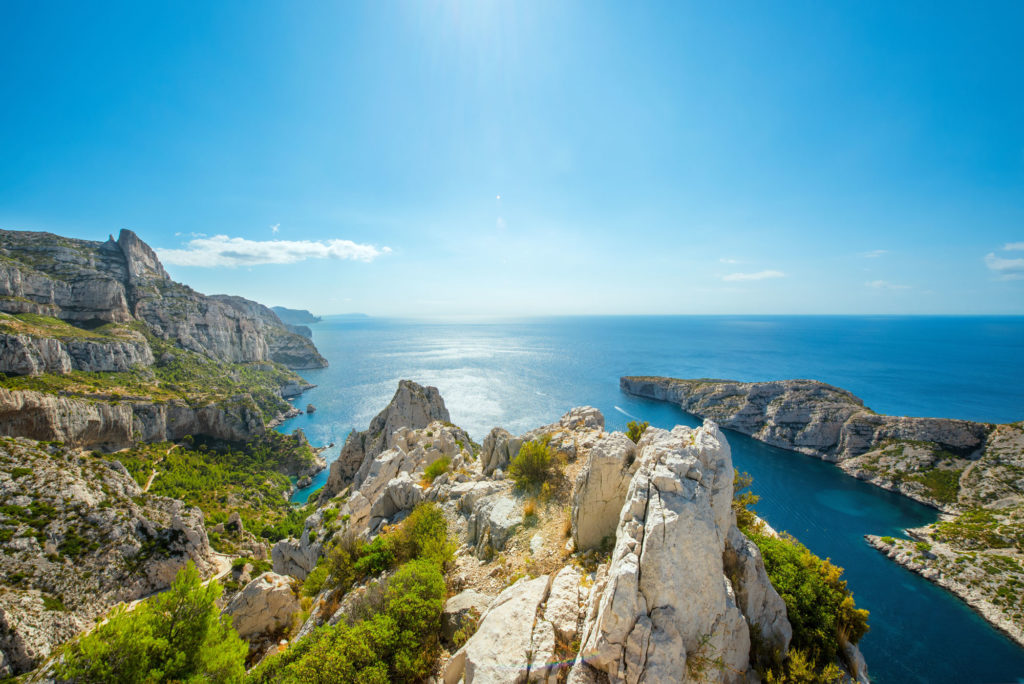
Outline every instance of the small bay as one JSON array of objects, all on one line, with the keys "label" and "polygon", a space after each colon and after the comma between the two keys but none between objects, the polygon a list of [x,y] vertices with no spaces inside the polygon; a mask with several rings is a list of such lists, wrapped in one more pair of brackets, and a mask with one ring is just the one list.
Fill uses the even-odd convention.
[{"label": "small bay", "polygon": [[[279,430],[303,428],[314,445],[337,444],[325,454],[333,460],[350,429],[362,429],[389,400],[401,377],[440,388],[453,419],[479,441],[498,424],[516,434],[555,420],[573,406],[590,404],[604,412],[608,429],[623,429],[629,420],[640,419],[661,427],[700,422],[672,405],[622,395],[617,386],[621,374],[761,380],[810,377],[848,389],[879,413],[1008,422],[1024,419],[1024,317],[637,317],[575,317],[482,321],[433,321],[332,317],[312,326],[315,342],[332,366],[301,373],[318,386],[297,400],[296,405],[315,404],[317,412],[287,421]],[[775,528],[793,533],[814,552],[842,566],[859,605],[871,611],[871,632],[860,642],[875,682],[1024,682],[1024,650],[1003,636],[955,597],[885,558],[862,540],[866,533],[899,535],[903,529],[936,520],[935,510],[849,477],[833,465],[727,432],[736,467],[751,474],[761,502],[755,507]],[[326,480],[325,472],[292,499],[301,503]]]}]

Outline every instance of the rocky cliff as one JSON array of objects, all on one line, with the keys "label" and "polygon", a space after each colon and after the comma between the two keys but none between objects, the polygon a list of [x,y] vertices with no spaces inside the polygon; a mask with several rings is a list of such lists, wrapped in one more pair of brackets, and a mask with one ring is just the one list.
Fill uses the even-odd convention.
[{"label": "rocky cliff", "polygon": [[208,297],[171,280],[152,249],[129,230],[122,230],[117,240],[112,237],[104,243],[66,238],[47,233],[0,231],[0,311],[13,314],[31,313],[45,315],[88,328],[105,323],[123,324],[142,320],[156,336],[221,361],[240,362],[278,360],[294,368],[323,367],[326,363],[309,341],[289,331],[271,310],[242,298]]},{"label": "rocky cliff", "polygon": [[852,475],[944,510],[957,510],[960,497],[972,497],[973,486],[961,478],[971,464],[980,461],[992,444],[995,425],[962,420],[879,415],[864,406],[863,401],[847,391],[811,379],[748,383],[720,380],[626,376],[620,379],[620,388],[629,394],[678,404],[683,410],[774,446],[792,450],[836,463]]},{"label": "rocky cliff", "polygon": [[145,494],[118,461],[86,452],[41,444],[22,439],[0,438],[0,571],[5,586],[0,593],[0,677],[30,670],[50,653],[53,648],[90,626],[116,603],[136,600],[168,586],[180,568],[191,559],[203,574],[211,574],[216,566],[199,509],[185,507],[180,501]]}]

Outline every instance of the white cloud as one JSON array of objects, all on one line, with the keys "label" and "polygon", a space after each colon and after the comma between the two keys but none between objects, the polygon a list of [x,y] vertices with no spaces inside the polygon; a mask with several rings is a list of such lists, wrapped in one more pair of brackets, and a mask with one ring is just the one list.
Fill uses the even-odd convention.
[{"label": "white cloud", "polygon": [[270,229],[273,234],[277,234],[279,232],[280,224],[281,223],[278,223],[271,226],[270,225]]},{"label": "white cloud", "polygon": [[784,272],[773,270],[765,270],[760,272],[748,273],[734,273],[723,276],[722,280],[727,282],[746,281],[753,281],[786,277]]},{"label": "white cloud", "polygon": [[1024,242],[1014,242],[1005,244],[1002,249],[1005,251],[1020,251],[1024,250]]},{"label": "white cloud", "polygon": [[225,235],[219,235],[209,238],[199,238],[190,240],[183,249],[157,249],[157,254],[164,263],[182,266],[215,267],[230,267],[266,264],[289,264],[311,259],[333,259],[369,262],[380,256],[390,253],[390,248],[358,243],[348,240],[334,239],[323,241],[293,241],[279,240],[255,241],[242,238],[232,238]]},{"label": "white cloud", "polygon": [[725,264],[736,264],[740,263],[738,260],[730,258],[721,258],[720,257],[719,262]]},{"label": "white cloud", "polygon": [[877,249],[866,252],[860,253],[860,256],[864,258],[877,258],[887,253],[888,250],[881,249]]},{"label": "white cloud", "polygon": [[[1017,280],[1024,279],[1024,258],[1008,259],[1002,258],[997,256],[993,253],[988,253],[984,260],[987,268],[997,275],[998,279],[1003,280]],[[1003,249],[1011,249],[1012,245],[1008,245]]]},{"label": "white cloud", "polygon": [[868,281],[864,284],[868,287],[879,290],[903,290],[912,288],[908,285],[896,284],[882,280]]}]

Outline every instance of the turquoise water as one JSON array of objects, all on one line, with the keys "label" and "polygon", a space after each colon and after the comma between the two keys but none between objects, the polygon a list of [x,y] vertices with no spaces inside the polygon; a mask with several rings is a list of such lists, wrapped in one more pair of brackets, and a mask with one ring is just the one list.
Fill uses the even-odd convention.
[{"label": "turquoise water", "polygon": [[[802,377],[819,379],[853,391],[877,412],[965,418],[1003,422],[1024,419],[1024,318],[766,317],[587,317],[465,323],[329,318],[313,326],[315,342],[332,366],[302,374],[319,386],[303,395],[296,404],[314,403],[318,412],[290,420],[279,428],[286,432],[301,426],[314,444],[337,443],[326,455],[333,459],[350,429],[363,429],[391,397],[400,377],[439,387],[454,420],[480,441],[495,424],[517,433],[555,420],[570,407],[587,403],[604,411],[608,429],[623,429],[632,416],[662,427],[699,422],[674,406],[623,395],[617,387],[620,375],[639,374],[760,380]],[[774,527],[790,531],[816,553],[842,565],[860,606],[870,609],[872,630],[861,643],[873,678],[880,682],[1024,682],[1024,650],[998,633],[956,598],[886,559],[862,541],[865,533],[892,534],[936,519],[935,511],[844,475],[832,465],[727,432],[736,466],[754,475],[759,511]],[[293,498],[301,502],[327,478],[322,472],[312,486]]]}]

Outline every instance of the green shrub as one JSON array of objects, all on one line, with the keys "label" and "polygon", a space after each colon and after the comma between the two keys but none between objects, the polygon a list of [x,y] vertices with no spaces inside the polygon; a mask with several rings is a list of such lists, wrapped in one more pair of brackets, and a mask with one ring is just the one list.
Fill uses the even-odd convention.
[{"label": "green shrub", "polygon": [[538,490],[546,483],[559,476],[561,471],[561,465],[556,453],[549,445],[549,436],[539,440],[534,440],[524,443],[509,467],[509,475],[520,489]]},{"label": "green shrub", "polygon": [[772,584],[786,603],[789,620],[793,629],[792,647],[806,653],[809,658],[822,667],[836,660],[844,642],[857,643],[868,630],[868,611],[856,608],[853,597],[841,577],[842,569],[816,556],[791,536],[775,537],[751,535],[752,539],[761,550],[765,567]]},{"label": "green shrub", "polygon": [[63,602],[59,597],[43,594],[42,598],[45,610],[65,612],[67,609]]},{"label": "green shrub", "polygon": [[222,591],[215,580],[204,587],[194,565],[190,562],[179,573],[169,589],[129,612],[122,609],[115,612],[108,621],[70,645],[56,668],[57,677],[85,684],[112,682],[134,683],[166,681],[238,682],[245,676],[244,661],[248,648],[233,629],[229,617],[220,615],[216,602]]},{"label": "green shrub", "polygon": [[316,567],[307,576],[302,585],[302,594],[310,597],[314,597],[320,593],[327,579],[328,573],[328,566],[324,563],[318,563]]},{"label": "green shrub", "polygon": [[431,483],[440,475],[446,472],[451,462],[451,458],[447,456],[443,456],[426,467],[424,471],[424,479]]},{"label": "green shrub", "polygon": [[790,650],[786,661],[781,668],[769,670],[765,679],[766,684],[835,684],[843,680],[843,674],[835,663],[831,662],[819,667],[805,652],[795,648]]},{"label": "green shrub", "polygon": [[746,534],[756,533],[758,525],[756,512],[751,507],[759,501],[760,497],[752,493],[749,489],[753,481],[752,476],[745,472],[741,474],[738,470],[734,469],[733,491],[732,508],[735,514],[738,528]]},{"label": "green shrub", "polygon": [[367,601],[381,610],[367,617],[369,611],[356,608],[353,612],[353,624],[344,623],[320,628],[285,652],[271,657],[250,674],[251,682],[315,683],[410,682],[424,681],[434,672],[440,650],[438,637],[446,590],[442,569],[452,545],[447,536],[447,525],[439,508],[433,504],[421,504],[399,525],[367,544],[347,534],[332,547],[327,564],[333,580],[339,581],[335,573],[340,572],[345,578],[342,583],[349,586],[365,566],[382,564],[367,558],[384,559],[390,552],[400,565],[381,593],[383,582],[378,582],[366,591]]},{"label": "green shrub", "polygon": [[635,443],[638,443],[643,434],[650,425],[647,421],[642,422],[636,421],[630,421],[627,426],[627,437]]}]

